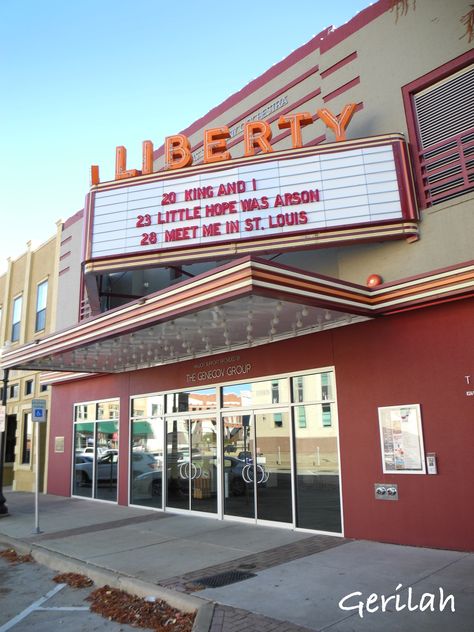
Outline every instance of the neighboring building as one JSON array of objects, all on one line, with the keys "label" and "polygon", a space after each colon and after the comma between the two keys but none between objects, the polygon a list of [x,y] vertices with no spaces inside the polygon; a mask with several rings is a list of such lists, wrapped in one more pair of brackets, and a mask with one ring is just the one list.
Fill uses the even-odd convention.
[{"label": "neighboring building", "polygon": [[[0,307],[1,311],[0,332],[0,346],[4,351],[11,351],[26,343],[40,340],[55,329],[59,245],[62,227],[58,225],[57,234],[34,250],[30,241],[27,245],[27,251],[15,260],[9,259],[7,272],[0,277]],[[50,386],[40,384],[39,373],[35,371],[24,371],[10,370],[8,378],[6,400],[6,416],[4,460],[4,484],[13,486],[14,491],[34,491],[36,476],[35,465],[35,432],[40,428],[40,489],[44,489],[47,467],[46,459],[47,431],[47,424],[36,424],[32,422],[32,398],[45,399],[50,409]]]},{"label": "neighboring building", "polygon": [[[144,175],[126,167],[123,149],[118,152],[116,181],[100,183],[96,171],[84,215],[84,244],[80,243],[81,217],[70,226],[71,284],[64,282],[58,300],[82,320],[57,334],[4,353],[4,368],[44,371],[44,380],[52,385],[48,491],[168,511],[199,512],[221,519],[243,520],[388,542],[465,550],[474,550],[473,507],[467,502],[474,473],[471,451],[474,396],[474,299],[474,54],[466,27],[470,5],[464,1],[421,0],[402,13],[402,3],[379,0],[337,29],[328,28],[154,152],[145,144]],[[94,460],[75,461],[86,449]],[[187,137],[195,165],[188,166]]]},{"label": "neighboring building", "polygon": [[[35,249],[29,241],[27,252],[14,260],[8,259],[7,272],[0,277],[0,347],[4,353],[29,342],[36,342],[51,333],[76,323],[81,315],[79,302],[81,277],[83,214],[82,210],[63,222],[57,222],[56,235]],[[8,375],[6,421],[4,444],[4,485],[11,485],[14,491],[34,491],[36,476],[35,466],[35,434],[38,424],[33,423],[31,418],[32,402],[34,398],[45,399],[48,412],[50,408],[50,385],[41,382],[41,372],[10,370]],[[49,419],[47,424],[40,424],[40,489],[46,489],[48,449]]]}]

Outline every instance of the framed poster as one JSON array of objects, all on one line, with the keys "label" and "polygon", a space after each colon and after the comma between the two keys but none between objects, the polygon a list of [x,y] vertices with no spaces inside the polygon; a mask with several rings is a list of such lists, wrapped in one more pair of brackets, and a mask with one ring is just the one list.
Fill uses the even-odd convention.
[{"label": "framed poster", "polygon": [[378,411],[383,470],[384,473],[397,473],[426,474],[420,405],[416,404],[406,405],[383,407],[379,407]]}]

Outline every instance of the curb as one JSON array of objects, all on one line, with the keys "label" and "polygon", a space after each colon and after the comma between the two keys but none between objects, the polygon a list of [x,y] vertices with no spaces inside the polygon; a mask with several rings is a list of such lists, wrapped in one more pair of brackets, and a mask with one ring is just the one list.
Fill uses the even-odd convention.
[{"label": "curb", "polygon": [[36,562],[58,572],[78,572],[87,576],[99,585],[107,585],[122,590],[140,597],[147,597],[151,596],[167,602],[172,607],[188,613],[196,612],[196,617],[193,626],[193,632],[208,632],[211,625],[215,604],[204,599],[159,586],[122,573],[97,566],[57,552],[53,552],[38,544],[29,543],[0,534],[0,544],[16,549],[20,554],[30,554]]}]

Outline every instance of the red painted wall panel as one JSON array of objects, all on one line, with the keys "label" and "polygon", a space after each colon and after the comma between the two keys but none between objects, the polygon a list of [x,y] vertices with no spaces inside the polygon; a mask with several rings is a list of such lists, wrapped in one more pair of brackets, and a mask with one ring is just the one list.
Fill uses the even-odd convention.
[{"label": "red painted wall panel", "polygon": [[[339,329],[334,339],[334,354],[337,380],[346,536],[407,544],[470,550],[474,550],[474,507],[468,500],[474,475],[474,460],[472,456],[474,409],[474,398],[466,396],[465,375],[474,374],[474,343],[469,331],[474,319],[473,301],[462,301],[457,303],[400,315],[356,326],[351,333],[349,328]],[[421,404],[425,451],[437,453],[439,475],[382,475],[378,427],[377,406]],[[387,502],[374,499],[373,484],[379,482],[398,483],[399,502]]]},{"label": "red painted wall panel", "polygon": [[[467,397],[465,375],[474,375],[474,338],[468,333],[474,319],[474,302],[465,300],[362,323],[208,359],[212,361],[238,356],[231,364],[251,364],[251,370],[243,377],[220,378],[207,383],[258,377],[335,365],[338,401],[345,536],[396,543],[474,551],[474,508],[469,499],[474,478],[474,459],[472,453],[474,430],[474,397]],[[72,404],[76,402],[121,396],[119,502],[126,505],[128,490],[128,415],[130,395],[185,387],[196,388],[205,387],[205,382],[188,382],[187,376],[205,369],[198,367],[204,359],[127,374],[83,380],[53,387],[48,492],[69,496],[72,437]],[[435,452],[438,457],[438,475],[399,474],[383,475],[378,424],[378,406],[421,404],[425,452]],[[374,497],[374,483],[398,483],[399,501],[377,501]],[[62,455],[54,454],[54,438],[57,434],[65,436],[66,452]]]}]

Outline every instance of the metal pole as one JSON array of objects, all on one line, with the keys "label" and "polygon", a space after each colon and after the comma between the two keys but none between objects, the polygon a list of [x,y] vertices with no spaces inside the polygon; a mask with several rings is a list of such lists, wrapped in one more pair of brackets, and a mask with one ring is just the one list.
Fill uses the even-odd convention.
[{"label": "metal pole", "polygon": [[40,440],[39,442],[40,434],[40,424],[38,421],[35,425],[35,431],[36,435],[35,440],[35,466],[36,470],[35,493],[35,526],[34,533],[38,534],[42,533],[39,526],[39,465],[40,461],[39,456]]},{"label": "metal pole", "polygon": [[[5,442],[5,430],[1,433],[0,444],[0,517],[4,517],[9,515],[8,508],[6,504],[6,500],[3,494],[3,478],[4,464]],[[6,406],[7,396],[7,392],[9,377],[9,369],[4,369],[3,374],[2,406]],[[5,428],[6,430],[7,415],[5,415]]]}]

